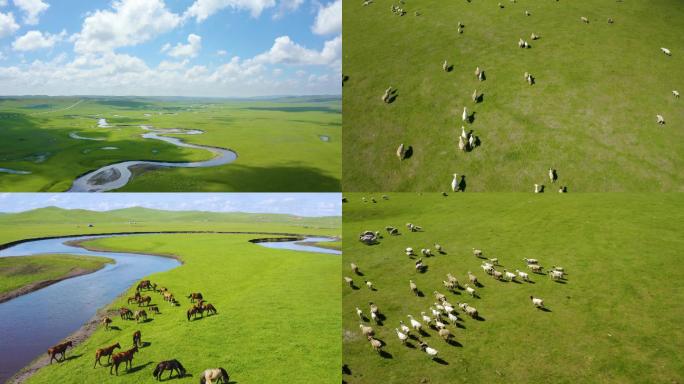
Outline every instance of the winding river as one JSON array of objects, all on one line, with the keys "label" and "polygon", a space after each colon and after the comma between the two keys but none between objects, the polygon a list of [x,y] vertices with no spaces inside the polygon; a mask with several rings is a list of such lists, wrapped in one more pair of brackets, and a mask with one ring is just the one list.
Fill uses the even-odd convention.
[{"label": "winding river", "polygon": [[[169,129],[154,128],[148,125],[139,126],[149,132],[142,134],[143,138],[163,141],[180,147],[207,150],[213,153],[214,157],[208,161],[188,162],[169,162],[142,160],[133,160],[110,164],[80,176],[75,180],[68,192],[103,192],[117,189],[123,187],[129,182],[132,175],[131,168],[135,166],[142,166],[150,168],[173,167],[189,168],[212,167],[231,163],[237,159],[237,153],[228,149],[187,143],[178,138],[161,136],[165,134],[174,134],[193,135],[202,134],[203,131],[192,129],[181,129],[177,128]],[[112,127],[104,119],[100,119],[98,126],[103,127]]]},{"label": "winding river", "polygon": [[[65,244],[69,241],[119,236],[140,236],[145,234],[124,235],[78,236],[53,239],[41,239],[17,244],[0,251],[0,257],[17,257],[47,253],[56,253],[107,257],[115,260],[115,264],[109,264],[97,272],[68,279],[0,304],[0,383],[4,382],[38,356],[45,353],[46,349],[79,329],[82,325],[96,314],[97,309],[107,305],[141,278],[150,274],[170,270],[180,265],[180,261],[170,258],[121,252],[105,252],[93,251]],[[257,243],[258,245],[273,248],[322,253],[340,254],[342,252],[318,247],[298,245],[291,241]],[[333,241],[328,238],[307,238],[299,241]],[[261,237],[268,237],[268,235],[255,235]]]}]

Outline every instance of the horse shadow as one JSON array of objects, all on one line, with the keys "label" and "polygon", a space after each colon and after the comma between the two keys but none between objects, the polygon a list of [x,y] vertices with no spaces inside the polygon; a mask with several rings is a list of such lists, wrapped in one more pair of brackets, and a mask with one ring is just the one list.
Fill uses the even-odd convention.
[{"label": "horse shadow", "polygon": [[141,348],[145,348],[150,346],[151,344],[151,342],[148,342],[146,341],[141,343]]},{"label": "horse shadow", "polygon": [[70,356],[65,358],[62,360],[60,361],[64,362],[76,359],[84,355],[83,354],[82,352],[81,354],[77,354],[71,355]]},{"label": "horse shadow", "polygon": [[449,365],[449,363],[441,358],[437,357],[434,357],[432,360],[437,363],[441,365]]},{"label": "horse shadow", "polygon": [[125,372],[130,373],[134,373],[146,368],[148,366],[154,363],[151,361],[146,362],[148,363],[138,365],[134,367],[132,367],[128,370]]},{"label": "horse shadow", "polygon": [[404,157],[404,159],[409,159],[413,154],[413,147],[409,145],[405,152]]},{"label": "horse shadow", "polygon": [[121,329],[120,327],[116,326],[110,326],[109,329],[111,330],[120,331]]},{"label": "horse shadow", "polygon": [[446,341],[450,346],[459,347],[463,348],[463,345],[457,341],[453,339],[450,339]]}]

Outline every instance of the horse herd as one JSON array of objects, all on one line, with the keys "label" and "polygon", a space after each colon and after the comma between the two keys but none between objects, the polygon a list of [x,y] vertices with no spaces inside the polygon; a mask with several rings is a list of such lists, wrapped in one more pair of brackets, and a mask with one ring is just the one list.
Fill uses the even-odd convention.
[{"label": "horse herd", "polygon": [[[115,354],[115,349],[122,349],[119,342],[96,350],[94,368],[98,365],[103,366],[101,359],[106,356],[110,369],[110,374],[118,374],[118,367],[123,364],[126,371],[132,368],[134,355],[143,347],[140,329],[133,333],[133,347]],[[151,304],[152,298],[148,296],[143,296],[141,292],[150,290],[161,294],[164,300],[176,306],[180,305],[171,292],[166,287],[160,287],[148,280],[143,280],[136,287],[136,292],[134,296],[128,298],[127,303],[137,303],[139,307],[145,306],[151,314],[161,314],[157,305]],[[198,315],[203,317],[205,312],[212,315],[217,314],[217,310],[212,304],[205,302],[202,294],[197,291],[187,296],[194,305],[186,312],[187,320],[196,319]],[[165,371],[169,371],[169,379],[175,372],[178,378],[186,377],[187,371],[176,358],[158,363],[153,372],[153,377],[160,381]],[[220,383],[229,384],[229,375],[223,367],[206,369],[200,376],[200,384],[207,384]],[[67,348],[73,347],[73,342],[69,340],[47,349],[51,365],[53,360],[61,362],[67,360],[65,356]],[[135,311],[122,306],[119,310],[120,319],[124,320],[147,321],[147,311],[140,309]],[[113,320],[105,315],[100,322],[108,331]]]}]

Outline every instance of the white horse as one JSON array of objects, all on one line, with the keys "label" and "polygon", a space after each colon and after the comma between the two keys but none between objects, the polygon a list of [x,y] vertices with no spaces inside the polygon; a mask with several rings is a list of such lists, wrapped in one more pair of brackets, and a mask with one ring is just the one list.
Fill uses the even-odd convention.
[{"label": "white horse", "polygon": [[224,368],[218,367],[220,368],[207,369],[203,372],[200,378],[200,384],[212,384],[215,379],[217,384],[219,383],[228,384],[229,382],[229,376],[227,372]]}]

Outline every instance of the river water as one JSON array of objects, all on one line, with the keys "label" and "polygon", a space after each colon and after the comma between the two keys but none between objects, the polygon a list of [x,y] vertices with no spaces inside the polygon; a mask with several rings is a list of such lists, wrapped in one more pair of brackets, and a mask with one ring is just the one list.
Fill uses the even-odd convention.
[{"label": "river water", "polygon": [[[170,270],[181,264],[175,259],[150,255],[113,252],[98,252],[64,244],[68,241],[118,236],[141,236],[141,234],[130,235],[80,236],[64,238],[37,240],[19,244],[0,251],[0,257],[17,257],[48,253],[59,253],[92,256],[104,256],[115,260],[115,264],[109,264],[97,272],[68,279],[0,304],[0,384],[4,382],[39,355],[46,353],[47,348],[55,344],[77,330],[96,313],[97,309],[105,306],[143,277],[153,273]],[[273,248],[323,253],[341,253],[323,248],[299,245],[292,242],[266,242],[257,245]],[[301,241],[332,241],[327,238],[308,238]],[[266,235],[255,235],[255,237],[269,237]]]}]

